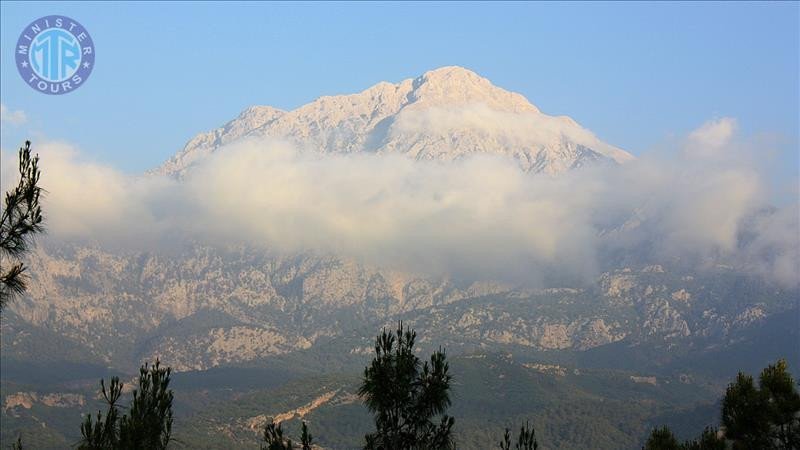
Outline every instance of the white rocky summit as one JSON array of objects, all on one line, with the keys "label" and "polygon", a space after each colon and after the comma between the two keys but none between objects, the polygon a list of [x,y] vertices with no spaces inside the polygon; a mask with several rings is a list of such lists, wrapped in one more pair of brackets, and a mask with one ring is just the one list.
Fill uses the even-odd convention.
[{"label": "white rocky summit", "polygon": [[254,106],[246,109],[235,119],[220,128],[197,135],[188,142],[184,148],[154,172],[162,174],[180,175],[193,164],[225,145],[245,137],[262,137],[286,140],[305,150],[332,153],[372,152],[377,154],[400,153],[418,160],[456,160],[478,153],[500,154],[513,158],[524,171],[554,174],[597,161],[624,162],[633,158],[629,153],[601,141],[593,134],[566,116],[550,116],[543,113],[523,96],[492,85],[490,81],[465,68],[451,66],[430,71],[414,79],[407,79],[396,84],[381,82],[360,93],[348,95],[326,96],[288,112],[265,106]]}]

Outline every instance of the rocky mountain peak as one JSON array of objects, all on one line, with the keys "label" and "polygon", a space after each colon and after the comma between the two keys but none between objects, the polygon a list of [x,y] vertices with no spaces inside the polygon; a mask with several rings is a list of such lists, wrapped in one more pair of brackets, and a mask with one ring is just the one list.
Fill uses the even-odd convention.
[{"label": "rocky mountain peak", "polygon": [[411,97],[415,103],[421,103],[440,106],[464,104],[483,104],[494,110],[516,112],[539,112],[538,108],[531,104],[524,96],[495,86],[487,79],[468,69],[457,66],[448,66],[432,70],[413,80],[413,90]]},{"label": "rocky mountain peak", "polygon": [[227,144],[245,137],[276,138],[296,144],[299,149],[328,153],[370,152],[377,154],[402,154],[414,159],[452,161],[480,153],[498,154],[515,160],[523,171],[555,174],[574,168],[605,161],[621,163],[633,158],[627,152],[605,143],[567,116],[554,117],[543,113],[520,94],[501,89],[471,70],[456,66],[447,66],[427,72],[417,78],[404,80],[398,83],[380,82],[359,93],[347,95],[324,96],[289,112],[266,106],[255,106],[245,109],[239,116],[222,127],[196,136],[180,151],[154,173],[180,175],[197,162]]}]

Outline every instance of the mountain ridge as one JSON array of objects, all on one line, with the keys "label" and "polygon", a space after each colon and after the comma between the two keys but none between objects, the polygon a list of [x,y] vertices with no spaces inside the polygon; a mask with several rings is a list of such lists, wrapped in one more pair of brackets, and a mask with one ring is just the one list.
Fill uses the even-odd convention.
[{"label": "mountain ridge", "polygon": [[394,83],[382,81],[358,93],[346,95],[324,96],[290,111],[285,111],[269,106],[251,106],[220,128],[199,134],[189,140],[183,149],[150,173],[180,176],[207,156],[228,144],[247,137],[266,139],[273,138],[289,141],[301,149],[330,154],[369,152],[380,154],[399,153],[417,160],[458,160],[476,153],[492,153],[512,157],[525,172],[556,174],[599,161],[622,163],[634,159],[632,155],[601,140],[568,116],[550,116],[543,113],[522,95],[494,86],[490,81],[467,69],[454,65],[429,71],[418,77]]}]

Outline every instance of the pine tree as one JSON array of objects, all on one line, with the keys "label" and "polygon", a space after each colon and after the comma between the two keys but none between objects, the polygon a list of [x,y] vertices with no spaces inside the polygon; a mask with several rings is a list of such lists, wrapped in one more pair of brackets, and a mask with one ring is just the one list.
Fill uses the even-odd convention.
[{"label": "pine tree", "polygon": [[717,429],[709,426],[707,426],[703,431],[698,439],[687,441],[680,447],[684,450],[726,450],[726,441],[722,438],[718,437],[719,433]]},{"label": "pine tree", "polygon": [[786,361],[782,359],[762,370],[759,379],[759,387],[755,386],[753,378],[740,372],[735,381],[728,386],[723,402],[722,411],[722,422],[725,427],[725,437],[733,441],[733,448],[738,449],[765,448],[786,449],[800,449],[800,395],[797,391],[795,382],[788,370]]},{"label": "pine tree", "polygon": [[305,421],[302,422],[301,439],[302,450],[311,450],[311,446],[313,443],[313,437],[308,430],[307,424]]},{"label": "pine tree", "polygon": [[780,359],[775,365],[770,365],[761,372],[759,379],[759,386],[762,394],[765,398],[766,404],[766,415],[770,424],[770,435],[776,448],[789,449],[800,449],[800,395],[797,391],[796,384],[788,370],[786,360]]},{"label": "pine tree", "polygon": [[770,441],[769,437],[770,427],[767,411],[767,397],[754,384],[753,377],[740,372],[737,376],[735,381],[727,387],[722,407],[722,422],[725,427],[726,438],[734,441],[734,449],[770,448]]},{"label": "pine tree", "polygon": [[675,449],[690,450],[725,450],[730,442],[733,449],[771,449],[794,450],[800,449],[800,395],[797,391],[796,384],[789,371],[785,360],[781,359],[763,369],[759,378],[759,386],[755,385],[753,377],[740,372],[734,381],[727,388],[722,403],[722,423],[724,427],[724,434],[712,427],[706,427],[698,439],[687,441],[676,447],[677,441],[671,431],[666,427],[653,430],[645,446],[647,450]]},{"label": "pine tree", "polygon": [[108,390],[106,388],[104,380],[101,380],[101,393],[103,398],[107,405],[107,410],[104,418],[98,410],[97,419],[93,424],[91,415],[87,415],[81,427],[81,431],[82,439],[78,446],[78,450],[99,450],[114,449],[119,446],[118,413],[117,403],[121,395],[123,386],[118,377],[112,377]]},{"label": "pine tree", "polygon": [[19,165],[18,169],[20,177],[18,185],[6,193],[5,197],[4,208],[0,214],[0,313],[8,301],[16,295],[22,294],[26,288],[26,268],[21,259],[29,250],[34,236],[44,230],[42,210],[40,204],[40,197],[43,191],[39,185],[40,177],[40,172],[38,164],[39,159],[38,155],[31,156],[30,141],[26,141],[24,147],[19,149]]},{"label": "pine tree", "polygon": [[664,426],[653,430],[644,447],[644,450],[681,450],[681,446],[677,439],[669,428]]},{"label": "pine tree", "polygon": [[166,448],[171,438],[171,429],[173,421],[172,407],[173,393],[169,388],[171,368],[161,368],[159,359],[149,368],[146,362],[140,369],[140,373],[137,389],[133,391],[133,400],[128,414],[123,416],[120,422],[120,441],[124,447],[134,449],[149,449],[158,450]]},{"label": "pine tree", "polygon": [[374,418],[376,431],[365,436],[367,449],[405,450],[410,449],[454,449],[452,433],[454,419],[444,414],[450,403],[450,385],[452,380],[444,351],[440,349],[432,354],[429,362],[422,363],[414,352],[416,333],[412,330],[406,330],[400,322],[396,333],[385,330],[377,337],[375,347],[376,355],[370,365],[365,368],[363,380],[359,392]]},{"label": "pine tree", "polygon": [[159,367],[161,362],[157,360],[151,367],[146,363],[141,367],[137,388],[133,393],[133,399],[128,413],[120,417],[118,403],[122,393],[123,383],[113,376],[107,389],[104,380],[101,380],[101,395],[108,406],[105,416],[99,411],[94,422],[91,415],[87,416],[81,427],[82,438],[77,448],[81,450],[165,450],[171,439],[173,392],[168,389],[172,369]]},{"label": "pine tree", "polygon": [[[535,436],[535,429],[526,422],[521,428],[515,445],[512,449],[517,450],[538,450],[538,443]],[[503,440],[500,441],[499,445],[501,450],[512,450],[511,443],[510,430],[506,427],[504,434]]]},{"label": "pine tree", "polygon": [[264,442],[260,445],[261,450],[293,450],[293,445],[291,439],[287,438],[284,438],[282,429],[280,423],[276,424],[272,419],[265,426],[263,437]]}]

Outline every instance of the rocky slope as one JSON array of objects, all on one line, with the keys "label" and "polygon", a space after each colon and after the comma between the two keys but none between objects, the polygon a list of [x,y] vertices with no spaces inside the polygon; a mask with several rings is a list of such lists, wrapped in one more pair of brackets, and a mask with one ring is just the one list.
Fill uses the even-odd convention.
[{"label": "rocky slope", "polygon": [[[346,260],[309,254],[289,257],[252,249],[188,246],[179,253],[127,252],[109,253],[97,247],[42,245],[31,260],[32,281],[29,296],[10,305],[3,326],[3,357],[21,360],[59,359],[70,348],[86,360],[129,370],[141,360],[158,356],[178,370],[194,370],[226,365],[258,363],[268,357],[316,348],[318,344],[340,340],[333,351],[350,354],[370,353],[374,331],[401,319],[426,332],[421,344],[465,350],[511,347],[539,351],[586,350],[621,341],[631,344],[654,342],[672,344],[711,340],[720,345],[731,332],[762,322],[766,317],[792,308],[794,293],[722,268],[700,276],[653,266],[619,269],[603,274],[592,284],[567,288],[533,290],[484,281],[465,282],[442,278],[414,276],[373,267],[365,267]],[[52,338],[60,341],[57,348],[48,343]]]}]

